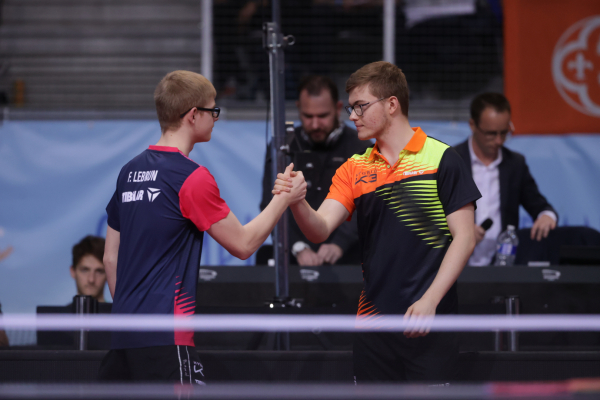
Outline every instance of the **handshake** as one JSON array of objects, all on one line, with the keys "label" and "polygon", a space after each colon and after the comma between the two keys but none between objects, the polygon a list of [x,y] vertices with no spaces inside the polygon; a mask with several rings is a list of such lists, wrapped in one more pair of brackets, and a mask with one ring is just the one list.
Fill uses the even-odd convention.
[{"label": "handshake", "polygon": [[307,190],[307,184],[301,171],[293,171],[294,164],[290,163],[285,169],[284,173],[279,173],[275,181],[273,190],[272,191],[273,195],[277,195],[284,196],[288,205],[294,205],[304,200]]},{"label": "handshake", "polygon": [[[277,175],[272,192],[274,196],[282,196],[288,206],[292,206],[292,211],[297,222],[300,228],[307,238],[315,243],[321,243],[328,237],[330,233],[346,219],[347,215],[346,209],[341,206],[339,207],[340,211],[331,215],[341,214],[338,220],[331,229],[326,226],[327,224],[322,217],[318,217],[316,212],[310,206],[307,202],[303,202],[307,191],[307,184],[301,171],[293,171],[294,163],[290,163],[284,172]],[[304,248],[300,250],[295,254],[298,264],[302,266],[319,266],[325,264],[334,264],[342,257],[344,252],[339,245],[332,243],[322,243],[319,247],[317,251],[313,251],[308,245],[304,243]],[[314,232],[323,232],[327,233],[314,235]]]}]

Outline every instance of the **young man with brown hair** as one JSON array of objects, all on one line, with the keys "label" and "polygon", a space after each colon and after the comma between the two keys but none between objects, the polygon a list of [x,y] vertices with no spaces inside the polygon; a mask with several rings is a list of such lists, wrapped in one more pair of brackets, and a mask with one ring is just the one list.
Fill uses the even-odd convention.
[{"label": "young man with brown hair", "polygon": [[82,295],[91,296],[100,302],[105,302],[104,293],[104,288],[106,281],[106,274],[104,265],[102,261],[104,253],[105,243],[105,238],[88,235],[72,247],[72,264],[70,268],[70,273],[76,284],[78,295]]},{"label": "young man with brown hair", "polygon": [[[422,323],[437,314],[457,313],[456,281],[475,246],[473,229],[474,203],[480,195],[462,160],[451,147],[428,136],[419,128],[411,128],[408,119],[408,87],[403,72],[396,66],[386,62],[376,62],[364,66],[350,76],[346,86],[350,105],[346,108],[362,140],[376,139],[376,144],[361,155],[355,155],[339,168],[335,175],[327,198],[315,212],[304,200],[290,207],[298,224],[308,239],[316,243],[324,241],[334,229],[357,212],[362,255],[364,286],[358,304],[357,327],[377,325],[378,320],[392,314],[404,315],[414,326],[403,333],[381,332],[371,333],[357,332],[354,347],[354,368],[356,381],[428,381],[434,383],[445,383],[452,380],[458,356],[458,343],[454,334],[429,333],[427,325]],[[290,174],[280,174],[273,191],[275,195],[288,189]]]},{"label": "young man with brown hair", "polygon": [[[202,75],[187,71],[175,71],[166,75],[157,86],[154,97],[162,134],[159,142],[134,158],[122,168],[117,181],[117,189],[107,207],[108,223],[104,260],[110,290],[114,300],[112,311],[116,314],[158,314],[184,317],[193,315],[203,239],[205,231],[234,256],[245,259],[252,255],[265,240],[288,205],[303,199],[307,187],[299,175],[290,195],[273,199],[261,214],[243,227],[220,196],[216,182],[207,169],[187,157],[195,144],[209,141],[220,111],[215,105],[216,92],[212,84]],[[193,332],[112,332],[112,348],[102,362],[99,374],[101,380],[169,381],[204,384],[204,369],[194,349]],[[288,174],[293,165],[287,167]]]}]

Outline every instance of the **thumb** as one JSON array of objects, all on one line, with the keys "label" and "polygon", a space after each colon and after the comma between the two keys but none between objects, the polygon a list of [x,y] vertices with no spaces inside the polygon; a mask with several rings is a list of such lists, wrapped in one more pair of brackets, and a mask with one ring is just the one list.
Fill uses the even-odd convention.
[{"label": "thumb", "polygon": [[284,174],[288,175],[289,176],[293,170],[294,166],[293,162],[289,164],[286,168]]},{"label": "thumb", "polygon": [[283,175],[287,178],[290,178],[291,174],[293,171],[294,164],[292,163],[290,163],[286,168]]}]

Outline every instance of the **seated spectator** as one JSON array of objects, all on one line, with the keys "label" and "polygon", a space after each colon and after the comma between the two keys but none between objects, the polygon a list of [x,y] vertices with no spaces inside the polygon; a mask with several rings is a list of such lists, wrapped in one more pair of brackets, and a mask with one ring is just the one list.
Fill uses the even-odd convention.
[{"label": "seated spectator", "polygon": [[89,235],[84,238],[72,248],[72,264],[70,268],[71,275],[75,281],[78,295],[86,295],[94,297],[99,302],[105,302],[104,293],[104,289],[106,281],[106,275],[103,260],[105,241],[103,238]]},{"label": "seated spectator", "polygon": [[[550,230],[556,228],[558,217],[557,212],[540,192],[536,183],[530,172],[523,155],[512,151],[505,147],[504,143],[513,129],[510,105],[506,97],[498,93],[483,93],[475,98],[471,104],[469,124],[473,135],[455,148],[467,165],[482,196],[477,203],[474,228],[477,244],[468,265],[483,266],[491,264],[495,254],[497,236],[510,225],[519,227],[519,205],[523,206],[535,222],[531,230],[531,240],[540,240],[547,237]],[[492,226],[487,231],[480,226],[487,218],[492,220]]]}]

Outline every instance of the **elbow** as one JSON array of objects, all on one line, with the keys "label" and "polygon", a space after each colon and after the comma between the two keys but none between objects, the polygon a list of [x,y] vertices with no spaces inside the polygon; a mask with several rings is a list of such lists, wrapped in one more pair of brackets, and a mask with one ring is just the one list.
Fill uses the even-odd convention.
[{"label": "elbow", "polygon": [[239,247],[241,248],[232,249],[231,253],[233,256],[242,260],[247,260],[255,252],[251,250],[251,249],[243,247]]},{"label": "elbow", "polygon": [[313,234],[311,235],[307,235],[306,238],[311,242],[315,244],[318,244],[324,242],[328,237],[328,235]]},{"label": "elbow", "polygon": [[116,265],[116,260],[115,260],[111,257],[109,257],[105,255],[103,258],[103,263],[105,267],[105,269],[109,270],[113,270]]}]

